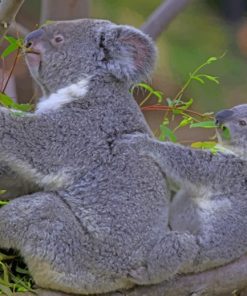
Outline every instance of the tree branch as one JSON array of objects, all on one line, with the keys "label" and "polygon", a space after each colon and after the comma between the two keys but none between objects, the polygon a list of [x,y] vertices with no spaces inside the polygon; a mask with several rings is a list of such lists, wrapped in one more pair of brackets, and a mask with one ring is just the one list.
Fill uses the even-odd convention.
[{"label": "tree branch", "polygon": [[[139,287],[125,294],[127,296],[180,296],[197,295],[195,296],[204,295],[212,295],[216,296],[221,295],[225,293],[230,293],[226,295],[232,295],[231,292],[235,290],[241,290],[247,286],[247,255],[230,264],[220,267],[216,269],[196,274],[190,275],[186,275],[180,276],[173,280],[167,283],[162,283],[158,285],[143,287]],[[117,294],[109,294],[103,296],[117,296]]]},{"label": "tree branch", "polygon": [[[100,294],[97,296],[187,296],[191,295],[195,296],[208,295],[212,296],[231,295],[233,291],[240,291],[247,287],[247,254],[239,259],[229,264],[216,269],[196,274],[184,275],[179,276],[171,281],[151,286],[147,286],[137,287],[131,290],[120,292],[116,292],[105,294]],[[40,290],[38,293],[39,296],[69,296],[69,294],[64,294],[59,292],[45,291]],[[30,293],[17,293],[16,296],[34,296]]]},{"label": "tree branch", "polygon": [[8,33],[17,37],[25,37],[30,31],[22,25],[21,24],[14,21],[13,21],[10,26]]},{"label": "tree branch", "polygon": [[0,44],[2,41],[4,36],[7,32],[9,29],[11,24],[14,20],[17,13],[21,7],[24,2],[24,0],[0,0]]},{"label": "tree branch", "polygon": [[188,5],[191,0],[166,0],[154,11],[146,22],[142,25],[141,30],[147,34],[155,40],[168,26],[173,19]]},{"label": "tree branch", "polygon": [[41,22],[41,24],[48,20],[64,20],[69,19],[84,18],[89,17],[90,1],[88,0],[42,0]]}]

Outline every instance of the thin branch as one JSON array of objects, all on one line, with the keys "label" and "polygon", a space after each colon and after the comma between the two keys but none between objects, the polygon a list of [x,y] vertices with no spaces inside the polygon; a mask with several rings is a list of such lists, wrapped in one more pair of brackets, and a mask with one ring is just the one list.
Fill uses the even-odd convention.
[{"label": "thin branch", "polygon": [[16,55],[12,66],[9,74],[8,75],[8,76],[2,90],[0,91],[3,93],[5,93],[5,91],[11,78],[17,62],[19,56],[20,50],[20,48],[18,48],[16,52]]},{"label": "thin branch", "polygon": [[3,40],[3,38],[9,29],[11,24],[14,20],[16,15],[24,2],[24,0],[0,0],[0,44]]},{"label": "thin branch", "polygon": [[190,0],[166,0],[156,9],[146,22],[142,25],[141,30],[147,34],[155,40],[156,40],[159,35],[165,30],[173,19],[192,1]]},{"label": "thin branch", "polygon": [[10,26],[8,33],[9,34],[13,35],[17,37],[25,37],[30,31],[25,27],[19,23],[18,23],[14,21],[13,21]]}]

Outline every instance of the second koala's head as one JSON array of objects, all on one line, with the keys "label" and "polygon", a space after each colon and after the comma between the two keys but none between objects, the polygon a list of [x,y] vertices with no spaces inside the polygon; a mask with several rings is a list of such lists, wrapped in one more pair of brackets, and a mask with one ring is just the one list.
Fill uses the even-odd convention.
[{"label": "second koala's head", "polygon": [[220,111],[215,115],[216,121],[217,126],[218,126],[217,130],[219,141],[224,145],[237,152],[241,152],[241,153],[247,155],[247,104],[242,104],[244,105],[239,105],[232,108],[233,109],[228,109]]},{"label": "second koala's head", "polygon": [[26,61],[33,77],[41,86],[46,95],[52,93],[61,88],[76,82],[84,78],[95,76],[103,77],[105,76],[132,84],[148,77],[153,68],[155,60],[156,53],[154,45],[150,38],[137,29],[127,26],[116,25],[108,21],[88,19],[81,20],[54,22],[43,26],[39,29],[30,33],[25,39],[26,51]]}]

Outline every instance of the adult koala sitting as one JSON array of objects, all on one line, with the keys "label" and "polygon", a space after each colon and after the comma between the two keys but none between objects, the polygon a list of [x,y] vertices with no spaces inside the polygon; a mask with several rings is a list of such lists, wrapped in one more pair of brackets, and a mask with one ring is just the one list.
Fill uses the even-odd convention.
[{"label": "adult koala sitting", "polygon": [[151,139],[151,133],[129,90],[132,84],[148,76],[153,67],[155,56],[155,48],[150,38],[134,28],[116,25],[108,21],[86,19],[73,21],[57,22],[47,25],[29,34],[26,39],[26,60],[32,76],[42,88],[43,94],[35,112],[18,117],[5,108],[0,108],[0,160],[4,161],[14,173],[25,178],[40,188],[38,192],[15,199],[0,209],[0,248],[17,248],[26,262],[37,285],[43,288],[71,293],[86,294],[101,293],[131,287],[136,284],[151,284],[170,278],[182,268],[186,268],[194,259],[198,251],[198,246],[193,235],[171,231],[168,227],[168,214],[170,198],[164,175],[156,161],[135,151],[121,139],[128,135],[138,133]]},{"label": "adult koala sitting", "polygon": [[172,203],[170,217],[171,229],[179,231],[189,231],[196,236],[200,250],[192,266],[181,271],[186,272],[196,272],[205,270],[225,264],[247,253],[247,235],[246,231],[247,223],[247,122],[247,104],[243,104],[228,110],[224,110],[216,114],[216,120],[219,140],[226,151],[214,154],[209,151],[193,149],[176,144],[165,142],[160,142],[142,135],[130,136],[126,137],[126,145],[131,146],[142,155],[154,160],[165,173],[180,184],[182,189],[175,197]]}]

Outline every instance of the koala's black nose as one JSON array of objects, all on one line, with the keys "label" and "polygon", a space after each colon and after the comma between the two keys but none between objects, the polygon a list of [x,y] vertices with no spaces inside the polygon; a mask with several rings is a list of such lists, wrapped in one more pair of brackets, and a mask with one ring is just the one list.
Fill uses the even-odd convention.
[{"label": "koala's black nose", "polygon": [[227,121],[232,116],[234,112],[232,110],[226,109],[221,111],[220,110],[217,114],[216,112],[215,119],[217,125],[221,125]]},{"label": "koala's black nose", "polygon": [[41,38],[44,33],[43,29],[39,29],[37,30],[36,30],[30,33],[26,36],[25,41],[24,43],[26,48],[28,48],[32,47],[33,44]]}]

